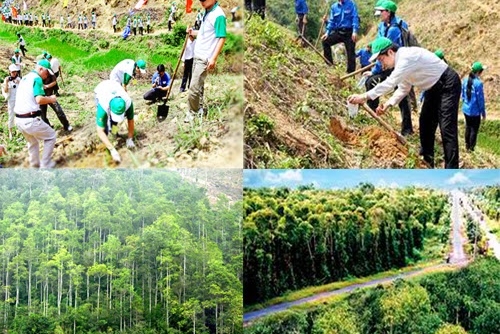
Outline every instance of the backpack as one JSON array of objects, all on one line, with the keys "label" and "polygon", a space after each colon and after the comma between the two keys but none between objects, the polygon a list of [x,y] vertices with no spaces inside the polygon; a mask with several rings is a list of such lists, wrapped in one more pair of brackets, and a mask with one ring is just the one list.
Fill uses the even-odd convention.
[{"label": "backpack", "polygon": [[403,27],[402,25],[403,21],[401,19],[398,24],[399,25],[397,25],[401,32],[402,46],[408,47],[411,46],[420,47],[420,44],[415,36],[410,30]]}]

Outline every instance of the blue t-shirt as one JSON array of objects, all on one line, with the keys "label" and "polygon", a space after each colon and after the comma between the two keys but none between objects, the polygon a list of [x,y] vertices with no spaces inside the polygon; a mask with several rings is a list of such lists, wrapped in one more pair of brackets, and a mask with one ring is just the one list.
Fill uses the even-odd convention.
[{"label": "blue t-shirt", "polygon": [[170,80],[171,82],[170,76],[165,72],[161,78],[158,72],[157,72],[153,75],[152,80],[152,84],[155,84],[156,82],[156,85],[162,87],[166,87],[170,85]]},{"label": "blue t-shirt", "polygon": [[401,21],[401,26],[406,29],[408,29],[408,24],[397,16],[395,16],[391,21],[389,26],[386,26],[384,22],[379,23],[377,37],[386,37],[396,44],[400,47],[403,46],[402,35],[400,27],[399,29],[399,24]]},{"label": "blue t-shirt", "polygon": [[369,51],[365,48],[363,48],[358,51],[357,50],[356,57],[360,57],[360,61],[361,67],[369,66],[370,62],[369,60],[372,55],[371,51]]},{"label": "blue t-shirt", "polygon": [[307,0],[295,0],[295,10],[297,15],[302,14],[307,14],[308,12],[308,7],[306,1]]},{"label": "blue t-shirt", "polygon": [[352,0],[347,0],[341,5],[339,1],[331,5],[330,14],[326,29],[327,34],[330,34],[333,30],[342,29],[353,29],[353,33],[357,33],[359,29],[359,18],[356,5]]},{"label": "blue t-shirt", "polygon": [[483,88],[483,84],[479,78],[474,78],[472,84],[471,97],[470,101],[467,97],[467,84],[470,79],[467,77],[463,80],[462,87],[462,101],[463,99],[462,109],[463,113],[468,116],[485,116],[485,104]]}]

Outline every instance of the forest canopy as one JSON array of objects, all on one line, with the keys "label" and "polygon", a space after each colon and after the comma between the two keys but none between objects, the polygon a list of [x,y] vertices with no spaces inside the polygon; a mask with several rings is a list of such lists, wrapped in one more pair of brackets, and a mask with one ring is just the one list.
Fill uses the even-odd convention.
[{"label": "forest canopy", "polygon": [[[0,172],[0,231],[1,235],[0,300],[0,326],[10,333],[165,333],[242,333],[242,235],[241,170],[210,171],[210,188],[220,190],[217,194],[198,185],[197,180],[208,175],[207,171],[187,170],[175,171],[161,170],[66,170],[53,171],[12,170]],[[231,191],[232,199],[224,194]]]}]

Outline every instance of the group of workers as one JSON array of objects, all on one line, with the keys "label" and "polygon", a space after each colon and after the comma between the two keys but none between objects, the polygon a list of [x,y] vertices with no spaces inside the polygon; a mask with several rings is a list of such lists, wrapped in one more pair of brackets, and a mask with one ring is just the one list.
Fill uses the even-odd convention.
[{"label": "group of workers", "polygon": [[[434,168],[434,146],[436,130],[439,124],[443,144],[445,168],[459,168],[458,131],[458,112],[460,99],[462,95],[462,109],[465,115],[466,129],[465,137],[466,149],[471,152],[475,148],[480,121],[486,117],[483,88],[480,76],[485,68],[479,61],[472,64],[470,75],[462,81],[457,72],[448,65],[441,50],[433,52],[421,47],[409,44],[404,37],[409,35],[409,24],[396,15],[397,4],[390,0],[378,0],[374,7],[374,15],[380,19],[377,31],[377,37],[365,48],[356,53],[355,49],[360,25],[360,21],[356,4],[354,0],[338,0],[331,5],[328,17],[325,17],[325,31],[321,37],[324,57],[328,65],[333,65],[331,46],[342,42],[345,47],[347,59],[347,73],[356,71],[356,56],[360,57],[362,67],[373,66],[364,72],[366,93],[362,94],[354,94],[348,97],[348,102],[355,104],[366,103],[380,115],[397,104],[401,110],[401,134],[407,136],[413,133],[410,98],[413,94],[414,87],[418,88],[422,94],[423,101],[419,118],[420,152],[424,160]],[[308,11],[306,0],[294,0],[299,34],[304,34]],[[395,91],[384,104],[379,105],[379,97]]]},{"label": "group of workers", "polygon": [[[61,64],[50,61],[58,60],[46,52],[38,58],[33,70],[21,77],[22,60],[16,48],[12,63],[9,67],[10,75],[3,81],[2,90],[8,102],[9,116],[9,129],[15,124],[26,140],[28,145],[30,168],[52,168],[57,164],[51,159],[56,140],[56,133],[47,118],[47,105],[52,106],[63,126],[65,131],[69,132],[73,130],[57,101],[57,80],[56,73],[62,73]],[[209,71],[214,68],[226,38],[226,17],[216,0],[205,0],[200,3],[206,11],[205,18],[198,29],[188,28],[186,32],[188,36],[187,46],[182,57],[185,63],[185,69],[180,91],[189,89],[188,100],[189,108],[186,112],[185,122],[192,122],[195,114],[201,118],[205,112],[203,104],[204,92],[204,82]],[[117,163],[121,162],[121,156],[108,137],[109,133],[117,135],[119,123],[127,119],[128,132],[126,142],[126,148],[134,148],[134,107],[132,99],[127,91],[127,86],[136,74],[146,72],[146,61],[126,59],[117,64],[110,73],[110,78],[99,83],[94,90],[96,103],[96,117],[97,135],[109,151],[113,160]],[[165,97],[171,88],[171,77],[166,73],[164,64],[159,64],[152,80],[152,89],[143,95],[146,100],[157,101]],[[40,141],[44,142],[42,157],[40,158]],[[11,139],[13,133],[9,130]]]}]

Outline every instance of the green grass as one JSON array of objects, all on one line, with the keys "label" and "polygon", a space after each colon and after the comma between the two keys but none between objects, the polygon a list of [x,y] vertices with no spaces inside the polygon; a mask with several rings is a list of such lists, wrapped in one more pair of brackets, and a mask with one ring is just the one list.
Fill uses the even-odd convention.
[{"label": "green grass", "polygon": [[477,142],[477,147],[483,148],[497,155],[500,155],[500,120],[487,120],[482,122],[479,131]]},{"label": "green grass", "polygon": [[277,297],[267,301],[266,302],[245,307],[244,312],[250,312],[274,305],[294,301],[315,295],[320,293],[338,290],[352,285],[359,284],[378,279],[380,279],[420,269],[422,269],[436,265],[442,262],[442,260],[435,260],[433,261],[419,264],[398,269],[395,269],[360,278],[352,278],[339,282],[335,282],[324,285],[305,288],[297,291],[291,292],[283,296]]}]

